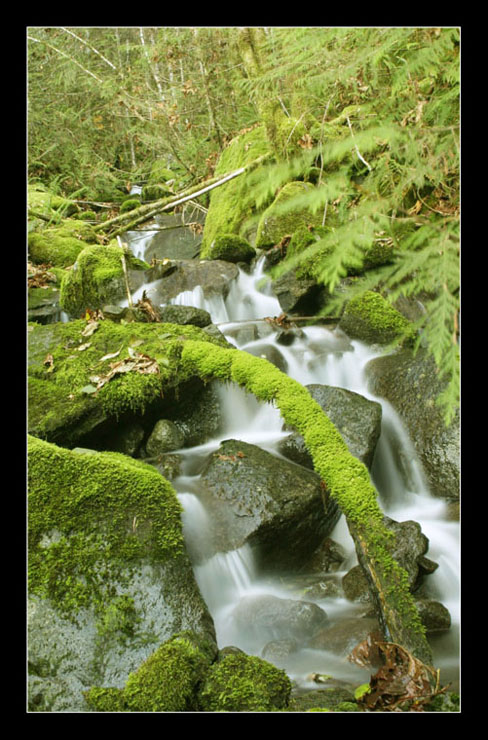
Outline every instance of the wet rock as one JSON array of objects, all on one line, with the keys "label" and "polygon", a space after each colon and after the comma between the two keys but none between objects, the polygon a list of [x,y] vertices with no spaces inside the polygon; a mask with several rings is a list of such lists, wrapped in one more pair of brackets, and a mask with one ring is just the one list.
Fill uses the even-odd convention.
[{"label": "wet rock", "polygon": [[149,457],[155,457],[161,454],[181,448],[184,442],[184,438],[180,431],[172,421],[166,419],[162,419],[157,422],[146,443],[146,452]]},{"label": "wet rock", "polygon": [[378,622],[375,618],[367,617],[348,617],[342,619],[335,624],[330,625],[321,630],[310,643],[310,647],[317,649],[329,651],[339,655],[348,655],[358,643],[362,642],[371,632],[379,631],[380,627]]},{"label": "wet rock", "polygon": [[288,711],[295,712],[306,712],[309,710],[318,708],[329,709],[339,708],[344,702],[348,702],[348,711],[355,711],[352,707],[357,706],[355,702],[353,691],[346,688],[334,687],[329,688],[319,689],[308,691],[292,696],[289,703]]},{"label": "wet rock", "polygon": [[298,645],[295,639],[282,639],[280,640],[274,640],[267,643],[262,650],[261,655],[264,659],[268,660],[273,663],[276,664],[288,657],[298,649]]},{"label": "wet rock", "polygon": [[441,410],[436,404],[436,399],[445,387],[437,374],[434,361],[425,350],[419,350],[415,356],[411,350],[405,349],[398,352],[371,360],[366,367],[369,389],[375,394],[388,400],[404,422],[421,463],[432,494],[450,500],[458,500],[460,485],[460,431],[459,414],[446,428]]},{"label": "wet rock", "polygon": [[226,297],[234,280],[238,277],[238,267],[234,264],[218,260],[211,261],[181,260],[176,263],[176,269],[147,286],[146,294],[153,304],[159,306],[168,303],[179,294],[186,291],[192,291],[197,288],[201,291],[205,298],[216,296]]},{"label": "wet rock", "polygon": [[113,435],[111,440],[112,444],[106,449],[111,449],[133,457],[136,457],[145,435],[144,429],[142,425],[137,423],[129,423],[117,429],[113,430]]},{"label": "wet rock", "polygon": [[206,442],[216,434],[221,424],[221,407],[215,384],[210,384],[202,387],[198,394],[187,397],[181,396],[172,416],[175,426],[183,437],[185,447],[194,446]]},{"label": "wet rock", "polygon": [[[326,414],[339,430],[351,453],[370,468],[372,464],[376,446],[381,430],[382,409],[380,404],[369,400],[358,394],[348,390],[331,386],[314,384],[305,386],[312,396],[320,405]],[[280,453],[297,463],[313,470],[312,459],[304,443],[302,436],[295,432],[280,443],[279,448]]]},{"label": "wet rock", "polygon": [[245,633],[259,635],[259,639],[278,640],[295,640],[302,644],[308,644],[316,634],[328,624],[328,617],[325,611],[312,602],[289,599],[283,599],[272,595],[261,594],[244,597],[232,611],[236,626]]},{"label": "wet rock", "polygon": [[[385,516],[385,525],[394,532],[396,536],[394,543],[389,548],[393,557],[407,572],[410,590],[415,591],[419,586],[423,576],[433,572],[439,566],[425,556],[429,543],[428,539],[421,531],[420,525],[413,521],[397,522]],[[367,581],[361,567],[357,564],[342,578],[342,584],[346,597],[352,601],[369,602],[369,591]]]},{"label": "wet rock", "polygon": [[339,569],[344,561],[346,554],[344,549],[341,545],[330,538],[326,538],[314,552],[304,568],[307,572],[326,573],[335,571]]},{"label": "wet rock", "polygon": [[208,311],[190,306],[184,306],[168,305],[159,307],[159,314],[161,322],[166,323],[172,323],[182,325],[186,325],[191,324],[202,328],[208,326],[212,322],[211,317]]},{"label": "wet rock", "polygon": [[298,277],[296,268],[286,273],[272,282],[272,288],[284,312],[297,315],[309,316],[313,315],[319,311],[323,304],[326,294],[324,287],[319,285],[310,279]]},{"label": "wet rock", "polygon": [[215,534],[215,550],[223,552],[236,549],[247,542],[256,548],[256,556],[261,567],[271,570],[284,570],[301,566],[330,532],[338,519],[338,507],[321,485],[320,478],[313,472],[277,457],[255,446],[241,441],[227,440],[208,460],[202,472],[201,481],[203,501],[214,524]]},{"label": "wet rock", "polygon": [[249,353],[259,357],[265,358],[283,372],[286,373],[288,369],[288,364],[287,362],[277,347],[272,344],[260,344],[253,347],[247,347],[246,349]]},{"label": "wet rock", "polygon": [[451,625],[451,616],[448,609],[441,603],[437,601],[429,599],[419,599],[415,602],[422,622],[426,629],[428,634],[432,634],[446,631],[450,629]]}]

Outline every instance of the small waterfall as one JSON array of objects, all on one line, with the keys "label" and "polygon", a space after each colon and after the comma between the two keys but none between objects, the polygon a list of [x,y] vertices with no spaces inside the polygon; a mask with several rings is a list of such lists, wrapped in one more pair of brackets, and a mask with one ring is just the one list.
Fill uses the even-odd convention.
[{"label": "small waterfall", "polygon": [[[428,577],[431,593],[450,610],[452,621],[451,631],[430,639],[434,652],[435,664],[443,669],[443,681],[457,681],[459,660],[459,524],[448,521],[444,502],[431,496],[412,443],[398,415],[388,403],[368,392],[364,369],[367,363],[378,354],[374,349],[347,337],[339,330],[316,325],[297,329],[292,343],[283,344],[277,327],[263,319],[280,316],[282,310],[264,275],[264,258],[259,258],[251,272],[240,270],[225,299],[205,296],[200,286],[182,293],[170,302],[175,305],[189,305],[207,310],[230,343],[254,355],[268,357],[302,385],[321,384],[341,387],[381,403],[383,412],[382,428],[371,473],[384,513],[397,521],[418,521],[429,542],[428,557],[438,563],[438,569]],[[211,541],[212,524],[199,498],[199,473],[205,461],[219,446],[222,440],[234,438],[275,451],[277,443],[284,435],[279,411],[270,404],[263,404],[234,384],[220,384],[216,386],[220,398],[223,420],[223,427],[215,438],[197,447],[179,450],[183,460],[183,473],[174,483],[184,510],[183,519],[184,533],[197,581],[213,617],[220,647],[232,644],[259,656],[263,647],[236,628],[233,618],[234,607],[246,596],[263,593],[289,599],[290,591],[281,582],[271,579],[263,582],[255,568],[251,549],[247,546],[231,552],[213,552]],[[367,681],[369,677],[342,659],[324,650],[301,649],[292,654],[284,666],[288,674],[302,685],[307,686],[306,675],[312,672],[323,672],[344,680]],[[346,550],[345,570],[335,574],[340,577],[357,563],[354,544],[342,517],[330,536]],[[358,605],[341,598],[330,597],[315,602],[336,618],[345,618],[358,613]],[[135,302],[149,286],[145,285],[133,295]]]}]

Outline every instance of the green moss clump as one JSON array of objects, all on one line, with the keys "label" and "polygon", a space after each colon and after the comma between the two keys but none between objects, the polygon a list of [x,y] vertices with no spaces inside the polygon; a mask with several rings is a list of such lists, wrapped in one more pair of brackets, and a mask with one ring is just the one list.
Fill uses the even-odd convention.
[{"label": "green moss clump", "polygon": [[[209,210],[206,218],[202,240],[201,259],[207,259],[214,239],[221,234],[241,234],[241,229],[248,218],[252,215],[254,208],[254,197],[245,173],[211,191]],[[215,171],[215,176],[227,174],[244,166],[261,156],[270,153],[270,146],[266,133],[265,127],[261,125],[234,138],[224,150],[221,155]]]},{"label": "green moss clump", "polygon": [[66,219],[60,226],[46,228],[39,231],[30,232],[28,236],[28,250],[31,261],[37,264],[49,264],[60,267],[66,267],[73,264],[82,250],[92,243],[96,243],[96,235],[91,225],[77,219]]},{"label": "green moss clump", "polygon": [[181,521],[181,506],[172,485],[150,466],[118,453],[94,453],[89,455],[73,450],[68,450],[30,436],[28,440],[28,491],[29,524],[28,538],[29,552],[28,573],[30,594],[53,600],[61,615],[72,616],[82,607],[92,607],[99,611],[104,629],[129,629],[134,620],[129,603],[121,602],[119,596],[111,616],[106,610],[112,596],[111,588],[133,562],[149,561],[163,563],[184,554],[184,546]]},{"label": "green moss clump", "polygon": [[129,198],[122,203],[120,208],[120,212],[121,214],[134,209],[140,206],[141,204],[140,200],[137,198]]},{"label": "green moss clump", "polygon": [[150,712],[171,712],[198,711],[197,691],[199,684],[203,681],[210,664],[211,657],[199,640],[192,633],[185,632],[176,635],[162,645],[134,672],[130,674],[123,689],[93,687],[85,695],[87,703],[97,711]]},{"label": "green moss clump", "polygon": [[169,187],[156,183],[151,184],[147,183],[142,189],[141,196],[143,201],[152,201],[169,196],[172,192]]},{"label": "green moss clump", "polygon": [[352,338],[371,343],[387,344],[395,341],[402,340],[407,344],[412,342],[416,337],[413,325],[400,313],[379,293],[372,291],[367,291],[350,301],[347,305],[339,327]]},{"label": "green moss clump", "polygon": [[[61,284],[60,291],[60,304],[63,309],[73,316],[79,316],[85,313],[87,309],[97,309],[124,296],[126,292],[122,259],[124,252],[122,248],[114,244],[106,246],[97,245],[87,246],[79,253],[73,269],[66,275]],[[137,269],[149,269],[149,265],[126,254],[125,259],[128,268]]]},{"label": "green moss clump", "polygon": [[40,212],[46,215],[50,215],[53,211],[66,216],[70,216],[76,213],[79,209],[76,203],[67,198],[49,192],[41,183],[36,184],[29,184],[27,197],[28,201],[28,207],[34,211]]},{"label": "green moss clump", "polygon": [[250,262],[256,256],[256,252],[246,239],[235,234],[222,234],[212,242],[209,253],[208,258],[214,260],[222,260],[234,263],[241,262]]},{"label": "green moss clump", "polygon": [[207,673],[204,685],[200,693],[200,703],[203,711],[229,711],[242,712],[279,711],[285,709],[288,703],[291,692],[291,683],[284,671],[277,668],[261,658],[242,653],[229,655],[212,665]]},{"label": "green moss clump", "polygon": [[175,175],[171,170],[167,168],[163,160],[157,160],[152,163],[151,169],[148,180],[148,182],[153,183],[163,183],[169,180],[174,179]]},{"label": "green moss clump", "polygon": [[311,210],[299,202],[293,207],[293,201],[306,195],[314,187],[309,183],[296,181],[285,184],[272,204],[265,210],[260,219],[256,237],[256,247],[266,249],[278,244],[284,236],[292,235],[300,226],[319,225],[320,214],[313,214]]},{"label": "green moss clump", "polygon": [[[143,413],[148,406],[162,397],[171,389],[195,376],[194,368],[181,362],[181,352],[184,340],[190,339],[216,346],[229,346],[221,336],[212,337],[200,328],[192,325],[135,322],[123,324],[101,319],[91,337],[84,337],[82,332],[87,328],[87,320],[80,319],[68,322],[45,325],[30,324],[28,328],[29,352],[28,382],[29,432],[50,441],[62,441],[63,445],[75,444],[80,437],[108,417],[117,417],[128,411]],[[159,373],[143,374],[133,371],[116,375],[95,393],[96,382],[93,378],[106,376],[111,370],[110,362],[129,360],[133,352],[151,357],[157,364]],[[52,356],[52,365],[45,364],[46,355]],[[118,353],[116,357],[109,356]]]}]

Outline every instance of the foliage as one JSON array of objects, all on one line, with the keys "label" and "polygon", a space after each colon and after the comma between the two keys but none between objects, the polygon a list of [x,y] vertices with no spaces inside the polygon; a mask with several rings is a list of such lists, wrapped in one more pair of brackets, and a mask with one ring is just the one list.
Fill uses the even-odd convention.
[{"label": "foliage", "polygon": [[459,112],[459,30],[427,28],[303,29],[271,29],[268,42],[269,62],[260,78],[253,81],[254,87],[265,86],[283,99],[285,107],[316,121],[310,127],[314,145],[304,149],[293,160],[268,168],[266,180],[256,176],[254,188],[256,203],[309,166],[320,166],[321,174],[316,187],[305,195],[303,204],[322,216],[324,225],[330,227],[321,238],[283,264],[277,274],[299,264],[332,292],[351,271],[368,267],[366,257],[375,244],[387,242],[392,245],[393,260],[369,270],[363,280],[356,281],[346,290],[337,291],[325,311],[335,316],[353,296],[368,290],[380,290],[392,303],[400,296],[419,296],[426,310],[418,325],[418,342],[426,345],[435,358],[440,376],[449,381],[439,402],[444,406],[446,423],[453,418],[459,399]]}]

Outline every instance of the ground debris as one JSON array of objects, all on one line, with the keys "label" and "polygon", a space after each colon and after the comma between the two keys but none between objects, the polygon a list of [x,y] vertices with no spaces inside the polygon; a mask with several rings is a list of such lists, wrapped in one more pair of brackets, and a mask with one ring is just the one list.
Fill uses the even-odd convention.
[{"label": "ground debris", "polygon": [[369,684],[369,689],[358,698],[358,702],[368,711],[412,711],[423,712],[426,706],[436,696],[446,691],[448,687],[441,688],[439,684],[439,671],[423,663],[398,644],[382,641],[376,633],[372,633],[363,641],[357,645],[348,657],[350,661],[360,666],[377,668],[376,674],[372,675]]}]

